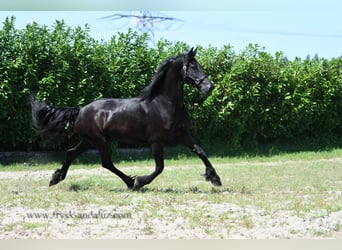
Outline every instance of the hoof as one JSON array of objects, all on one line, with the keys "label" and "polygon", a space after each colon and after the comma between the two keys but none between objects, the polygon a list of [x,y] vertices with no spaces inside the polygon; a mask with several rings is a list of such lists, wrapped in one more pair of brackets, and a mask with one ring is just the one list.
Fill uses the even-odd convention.
[{"label": "hoof", "polygon": [[147,184],[144,181],[144,176],[137,176],[136,178],[135,176],[133,188],[132,190],[136,191],[138,190],[145,185]]},{"label": "hoof", "polygon": [[139,190],[141,188],[141,184],[139,180],[139,179],[138,175],[136,178],[135,176],[134,183],[132,190],[135,191]]},{"label": "hoof", "polygon": [[53,174],[51,179],[49,183],[49,186],[52,186],[57,184],[64,179],[65,175],[64,177],[60,169],[57,169]]},{"label": "hoof", "polygon": [[213,184],[211,185],[218,186],[222,186],[222,184],[220,178],[217,174],[211,175],[209,175],[205,173],[205,174],[202,175],[205,177],[206,181],[209,181]]},{"label": "hoof", "polygon": [[214,177],[210,179],[211,183],[215,186],[222,186],[222,184],[220,180],[219,176],[214,176]]},{"label": "hoof", "polygon": [[128,189],[132,189],[133,191],[134,187],[135,179],[133,177],[129,177],[129,178],[130,179],[125,182],[128,188]]}]

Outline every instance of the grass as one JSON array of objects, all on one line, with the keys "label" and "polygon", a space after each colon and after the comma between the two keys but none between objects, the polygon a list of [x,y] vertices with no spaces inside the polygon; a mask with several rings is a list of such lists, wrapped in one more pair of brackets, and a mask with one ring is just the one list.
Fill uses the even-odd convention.
[{"label": "grass", "polygon": [[34,223],[28,222],[24,224],[24,229],[31,230],[42,227],[45,227],[49,224],[45,223]]},{"label": "grass", "polygon": [[[138,222],[136,225],[137,235],[143,237],[156,237],[165,230],[172,232],[188,229],[211,238],[228,238],[235,230],[252,230],[263,225],[258,218],[276,219],[283,212],[290,216],[294,216],[308,220],[314,220],[342,210],[341,195],[342,186],[341,149],[328,150],[330,151],[290,153],[277,154],[272,156],[240,157],[229,158],[216,156],[210,158],[222,180],[223,186],[218,188],[212,186],[199,175],[204,172],[204,167],[199,159],[179,154],[166,160],[166,169],[154,182],[137,192],[132,192],[116,177],[100,168],[96,160],[91,160],[86,164],[79,162],[72,166],[66,180],[53,187],[47,186],[50,176],[55,169],[59,167],[58,163],[31,164],[17,163],[0,166],[0,172],[16,171],[19,175],[22,170],[27,174],[17,178],[3,178],[0,183],[1,206],[23,207],[28,211],[70,211],[109,211],[115,210],[132,214],[132,221]],[[154,161],[146,158],[129,162],[122,157],[118,166],[121,170],[130,175],[140,175],[152,172]],[[337,221],[331,232],[312,228],[312,234],[318,237],[331,237],[333,233],[341,231],[341,222]],[[34,222],[24,222],[23,228],[28,231],[41,228],[46,228],[52,225],[48,220]],[[291,228],[288,233],[293,237],[302,233],[300,229]],[[91,173],[72,173],[76,169],[87,169]],[[48,170],[47,175],[36,176],[41,170]],[[0,230],[16,230],[18,222],[14,228],[7,226]],[[1,213],[0,221],[6,219],[6,213]],[[80,221],[75,220],[71,224],[79,225]],[[177,238],[186,238],[191,236],[182,235]],[[157,228],[157,224],[162,224],[163,229]]]}]

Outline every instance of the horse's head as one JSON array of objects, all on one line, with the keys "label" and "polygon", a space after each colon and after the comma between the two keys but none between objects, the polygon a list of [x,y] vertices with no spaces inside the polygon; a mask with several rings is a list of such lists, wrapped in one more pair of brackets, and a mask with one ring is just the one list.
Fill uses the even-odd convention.
[{"label": "horse's head", "polygon": [[204,72],[201,66],[197,61],[195,57],[197,51],[197,47],[195,50],[192,47],[191,49],[184,57],[183,64],[183,68],[184,80],[201,91],[201,93],[205,96],[209,96],[211,93],[213,89],[213,85]]}]

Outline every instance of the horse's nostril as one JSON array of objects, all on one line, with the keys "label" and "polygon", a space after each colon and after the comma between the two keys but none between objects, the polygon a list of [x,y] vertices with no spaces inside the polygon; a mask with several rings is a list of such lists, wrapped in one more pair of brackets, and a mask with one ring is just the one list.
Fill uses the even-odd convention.
[{"label": "horse's nostril", "polygon": [[214,88],[214,86],[212,84],[209,88],[209,92],[212,92]]}]

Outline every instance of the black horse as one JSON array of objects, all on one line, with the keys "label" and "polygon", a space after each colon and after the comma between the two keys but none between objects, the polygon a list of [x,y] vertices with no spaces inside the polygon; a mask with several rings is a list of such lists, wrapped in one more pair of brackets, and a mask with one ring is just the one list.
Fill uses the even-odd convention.
[{"label": "black horse", "polygon": [[[164,143],[172,141],[183,144],[188,147],[201,158],[206,167],[205,176],[206,180],[211,181],[213,185],[221,186],[220,179],[205,153],[194,141],[189,132],[190,120],[184,105],[184,96],[183,87],[186,82],[199,89],[203,95],[207,96],[211,94],[213,86],[194,57],[197,49],[192,48],[189,52],[166,60],[161,64],[150,84],[143,90],[140,96],[127,99],[101,99],[93,102],[81,108],[50,106],[37,101],[32,101],[32,116],[34,129],[41,134],[48,134],[59,133],[69,125],[74,126],[74,132],[79,135],[80,141],[78,145],[67,151],[66,158],[61,168],[55,171],[50,181],[50,186],[56,184],[65,179],[69,167],[73,160],[83,152],[90,149],[97,149],[101,155],[102,166],[120,177],[130,189],[136,190],[151,182],[163,171],[164,165],[163,147]],[[156,166],[154,171],[151,175],[131,177],[118,170],[112,163],[110,142],[112,138],[125,143],[150,143]]]}]

